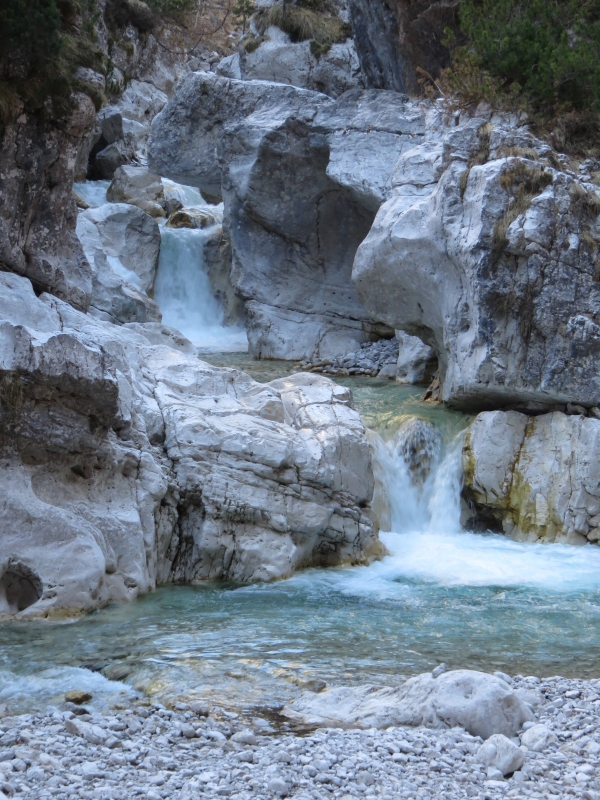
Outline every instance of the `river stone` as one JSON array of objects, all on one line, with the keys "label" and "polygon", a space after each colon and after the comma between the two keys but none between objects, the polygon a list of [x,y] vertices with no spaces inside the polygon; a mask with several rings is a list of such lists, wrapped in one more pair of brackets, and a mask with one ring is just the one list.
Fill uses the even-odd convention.
[{"label": "river stone", "polygon": [[[468,430],[463,450],[464,487],[465,497],[473,506],[478,517],[493,521],[508,534],[517,539],[552,541],[580,544],[600,540],[600,420],[578,416],[568,416],[559,412],[532,417],[516,412],[493,411],[479,414]],[[579,487],[573,497],[571,487]]]},{"label": "river stone", "polygon": [[79,705],[88,702],[92,699],[92,695],[84,690],[71,690],[65,693],[65,701],[75,703],[73,704]]},{"label": "river stone", "polygon": [[495,768],[501,772],[503,776],[514,772],[521,768],[525,762],[526,758],[524,752],[509,739],[505,735],[499,734],[494,734],[486,740],[477,753],[477,757],[481,763],[489,767]]},{"label": "river stone", "polygon": [[536,724],[526,730],[521,736],[521,743],[529,749],[535,752],[542,752],[551,744],[557,741],[556,735],[544,724]]},{"label": "river stone", "polygon": [[164,192],[161,178],[144,167],[127,165],[121,166],[115,171],[114,176],[107,190],[107,200],[112,203],[128,203],[138,207],[151,216],[157,218],[165,217],[165,211],[162,204],[164,200]]},{"label": "river stone", "polygon": [[411,336],[402,331],[396,331],[396,337],[399,343],[399,353],[395,373],[396,381],[401,384],[429,384],[437,371],[437,358],[434,349],[415,336]]},{"label": "river stone", "polygon": [[425,725],[438,728],[460,726],[473,735],[486,739],[498,733],[511,737],[519,731],[526,720],[534,719],[530,709],[520,701],[512,690],[504,681],[481,672],[466,670],[457,670],[444,673],[435,679],[428,673],[409,679],[403,686],[396,688],[381,688],[370,686],[330,689],[318,695],[306,693],[293,703],[285,707],[282,713],[290,718],[317,725],[367,728],[371,727],[382,728],[405,725]]}]

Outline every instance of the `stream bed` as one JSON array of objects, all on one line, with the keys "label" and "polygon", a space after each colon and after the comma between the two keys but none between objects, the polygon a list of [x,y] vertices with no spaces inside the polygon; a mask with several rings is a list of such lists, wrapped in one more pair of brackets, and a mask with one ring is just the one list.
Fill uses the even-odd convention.
[{"label": "stream bed", "polygon": [[[394,684],[445,661],[449,668],[466,667],[542,676],[600,677],[600,547],[519,544],[499,535],[467,533],[460,528],[460,435],[470,418],[420,400],[422,390],[376,379],[344,378],[339,381],[353,389],[356,407],[376,440],[377,468],[387,482],[393,531],[381,534],[390,555],[369,567],[308,570],[276,584],[245,586],[214,584],[164,587],[129,604],[117,604],[71,622],[37,621],[0,626],[0,701],[22,710],[60,702],[66,689],[90,689],[98,705],[141,692],[166,702],[185,696],[206,699],[232,712],[279,706],[319,680],[331,685],[350,683]],[[393,436],[402,423],[416,416],[432,421],[442,434],[440,455],[425,486],[416,493],[393,449]],[[293,363],[252,361],[243,353],[204,355],[212,364],[244,368],[262,382],[294,372]]]}]

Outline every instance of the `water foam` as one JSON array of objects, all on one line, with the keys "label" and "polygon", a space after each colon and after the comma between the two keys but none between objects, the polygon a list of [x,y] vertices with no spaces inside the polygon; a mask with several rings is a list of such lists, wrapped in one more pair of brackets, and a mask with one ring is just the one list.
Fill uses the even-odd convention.
[{"label": "water foam", "polygon": [[42,710],[49,705],[60,705],[64,700],[65,693],[73,689],[85,691],[92,695],[92,699],[87,705],[99,709],[104,708],[109,704],[120,700],[133,698],[138,695],[131,687],[121,683],[109,680],[100,674],[86,669],[66,666],[55,666],[36,673],[24,675],[5,670],[0,671],[0,703],[6,703],[14,713]]},{"label": "water foam", "polygon": [[481,587],[529,587],[551,592],[593,591],[600,588],[600,548],[590,545],[574,547],[568,545],[519,543],[499,534],[477,534],[463,530],[460,524],[460,499],[462,484],[462,434],[455,439],[422,486],[416,483],[396,440],[388,444],[378,439],[374,447],[376,466],[385,483],[391,512],[391,531],[382,533],[380,537],[390,553],[385,560],[353,575],[345,576],[346,590],[389,597],[402,592],[400,581],[418,581],[445,585]]}]

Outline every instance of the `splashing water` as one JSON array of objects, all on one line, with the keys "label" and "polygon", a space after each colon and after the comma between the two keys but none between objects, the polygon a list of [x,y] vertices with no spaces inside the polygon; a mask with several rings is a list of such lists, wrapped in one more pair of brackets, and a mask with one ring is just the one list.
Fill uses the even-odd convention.
[{"label": "splashing water", "polygon": [[[215,231],[215,225],[204,229],[170,228],[163,225],[161,229],[161,245],[157,275],[154,290],[154,297],[161,311],[164,323],[179,330],[201,350],[236,351],[246,351],[248,346],[245,329],[237,326],[226,326],[224,311],[211,286],[205,255],[206,244]],[[223,215],[223,207],[207,205],[198,190],[193,187],[182,186],[163,179],[166,195],[177,199],[187,207],[207,212],[219,223]]]},{"label": "splashing water", "polygon": [[[590,545],[579,548],[566,545],[519,543],[503,535],[474,533],[463,530],[461,523],[462,454],[463,434],[459,434],[433,466],[426,480],[420,484],[406,459],[406,450],[398,447],[398,436],[390,444],[377,439],[374,446],[376,469],[385,486],[390,507],[391,530],[380,536],[391,554],[385,561],[373,568],[370,585],[377,579],[389,582],[415,580],[454,586],[529,587],[551,592],[596,591],[600,588],[600,548]],[[436,441],[432,432],[429,446],[434,450]]]},{"label": "splashing water", "polygon": [[110,185],[111,181],[107,180],[92,181],[78,182],[73,184],[73,189],[92,209],[103,205],[108,202],[106,196],[107,190]]}]

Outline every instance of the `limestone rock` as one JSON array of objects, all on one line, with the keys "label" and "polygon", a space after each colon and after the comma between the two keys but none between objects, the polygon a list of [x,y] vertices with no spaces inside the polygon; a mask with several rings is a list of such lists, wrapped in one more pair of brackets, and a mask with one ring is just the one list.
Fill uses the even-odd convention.
[{"label": "limestone rock", "polygon": [[513,737],[526,720],[532,719],[532,714],[504,681],[484,673],[467,670],[445,672],[435,679],[428,673],[411,678],[399,688],[381,688],[370,686],[331,689],[319,694],[307,693],[283,710],[284,715],[310,724],[364,728],[375,727],[380,728],[405,725],[414,726],[425,725],[438,728],[460,726],[473,735],[486,739],[495,734]]},{"label": "limestone rock", "polygon": [[474,504],[477,514],[485,520],[492,520],[508,534],[519,539],[583,543],[600,539],[600,477],[598,466],[600,455],[600,420],[566,415],[559,412],[533,417],[514,412],[495,411],[480,413],[468,430],[463,452],[465,495]]},{"label": "limestone rock", "polygon": [[245,301],[250,352],[256,357],[293,359],[337,356],[355,350],[358,344],[391,332],[364,312],[349,279],[356,248],[369,231],[375,212],[391,190],[391,174],[399,156],[423,138],[425,121],[421,108],[392,93],[351,91],[335,102],[323,95],[282,84],[236,81],[205,73],[195,73],[183,79],[165,111],[154,121],[149,149],[150,161],[156,171],[213,195],[224,194],[225,220],[232,247],[232,280],[236,293]]},{"label": "limestone rock", "polygon": [[535,752],[542,752],[551,744],[557,742],[557,737],[545,724],[537,724],[527,729],[521,736],[521,743],[529,749]]},{"label": "limestone rock", "polygon": [[[89,311],[93,315],[116,323],[143,322],[160,319],[159,309],[141,288],[141,283],[137,275],[126,267],[115,252],[111,242],[106,243],[93,219],[80,214],[76,228],[77,234],[93,272],[92,295]],[[133,244],[130,238],[128,244]]]},{"label": "limestone rock", "polygon": [[[247,53],[242,49],[239,62],[240,78],[244,80],[261,80],[287,84],[313,90],[337,98],[346,91],[362,86],[360,67],[353,41],[349,39],[344,43],[333,44],[329,50],[318,56],[312,52],[311,41],[292,43],[287,35],[276,28],[270,28],[266,34],[266,40],[255,50]],[[220,74],[236,78],[234,65],[229,61],[225,68],[221,68]]]},{"label": "limestone rock", "polygon": [[494,734],[487,739],[477,752],[477,756],[480,762],[489,767],[497,768],[503,776],[513,773],[522,767],[526,760],[525,753],[507,737],[501,734]]},{"label": "limestone rock", "polygon": [[164,197],[163,185],[159,176],[142,167],[129,165],[119,167],[115,172],[107,192],[107,201],[114,203],[127,203],[137,206],[152,217],[160,218],[165,216],[165,211],[163,207]]},{"label": "limestone rock", "polygon": [[[29,281],[10,273],[0,273],[0,437],[3,502],[0,508],[0,614],[45,615],[60,609],[91,609],[111,601],[131,598],[165,581],[220,578],[244,581],[282,579],[299,567],[364,562],[381,552],[369,506],[374,486],[368,443],[349,391],[320,376],[300,375],[262,386],[240,371],[215,368],[199,360],[189,342],[155,323],[118,326],[98,320],[49,295],[36,296]],[[78,735],[95,734],[82,727]]]},{"label": "limestone rock", "polygon": [[135,149],[133,137],[129,134],[125,134],[124,138],[109,144],[99,151],[94,153],[93,159],[92,179],[111,180],[118,168],[132,161],[135,154]]},{"label": "limestone rock", "polygon": [[443,43],[446,27],[458,31],[458,0],[437,0],[433,3],[426,0],[356,0],[349,0],[354,36],[362,69],[368,86],[416,95],[422,92],[420,68],[436,78],[441,68],[450,66],[450,53]]},{"label": "limestone rock", "polygon": [[86,95],[76,94],[70,117],[60,123],[48,121],[41,123],[35,115],[22,114],[15,123],[3,127],[0,136],[0,264],[2,268],[29,277],[39,291],[47,291],[86,311],[90,301],[93,275],[75,233],[77,212],[72,193],[78,150],[95,125],[95,113],[93,103]]},{"label": "limestone rock", "polygon": [[399,343],[399,353],[395,373],[396,381],[401,384],[429,384],[437,371],[437,358],[433,349],[416,336],[411,336],[401,331],[396,331],[396,337]]},{"label": "limestone rock", "polygon": [[478,410],[506,405],[532,411],[549,410],[569,402],[587,407],[595,406],[600,396],[600,376],[596,356],[600,343],[600,330],[594,321],[600,312],[600,286],[594,276],[594,254],[600,240],[600,196],[568,171],[549,164],[547,146],[517,126],[513,118],[470,119],[457,126],[449,127],[429,109],[427,135],[418,158],[414,151],[402,155],[394,171],[395,190],[379,211],[371,231],[357,251],[352,278],[360,299],[373,316],[434,346],[439,358],[443,399],[456,407]]},{"label": "limestone rock", "polygon": [[[109,203],[102,206],[85,211],[79,216],[92,222],[96,227],[109,261],[115,258],[131,275],[119,274],[146,294],[152,290],[157,269],[160,246],[160,233],[157,223],[147,214],[137,207],[123,203]],[[120,267],[117,261],[111,261],[114,270],[119,271]]]}]

